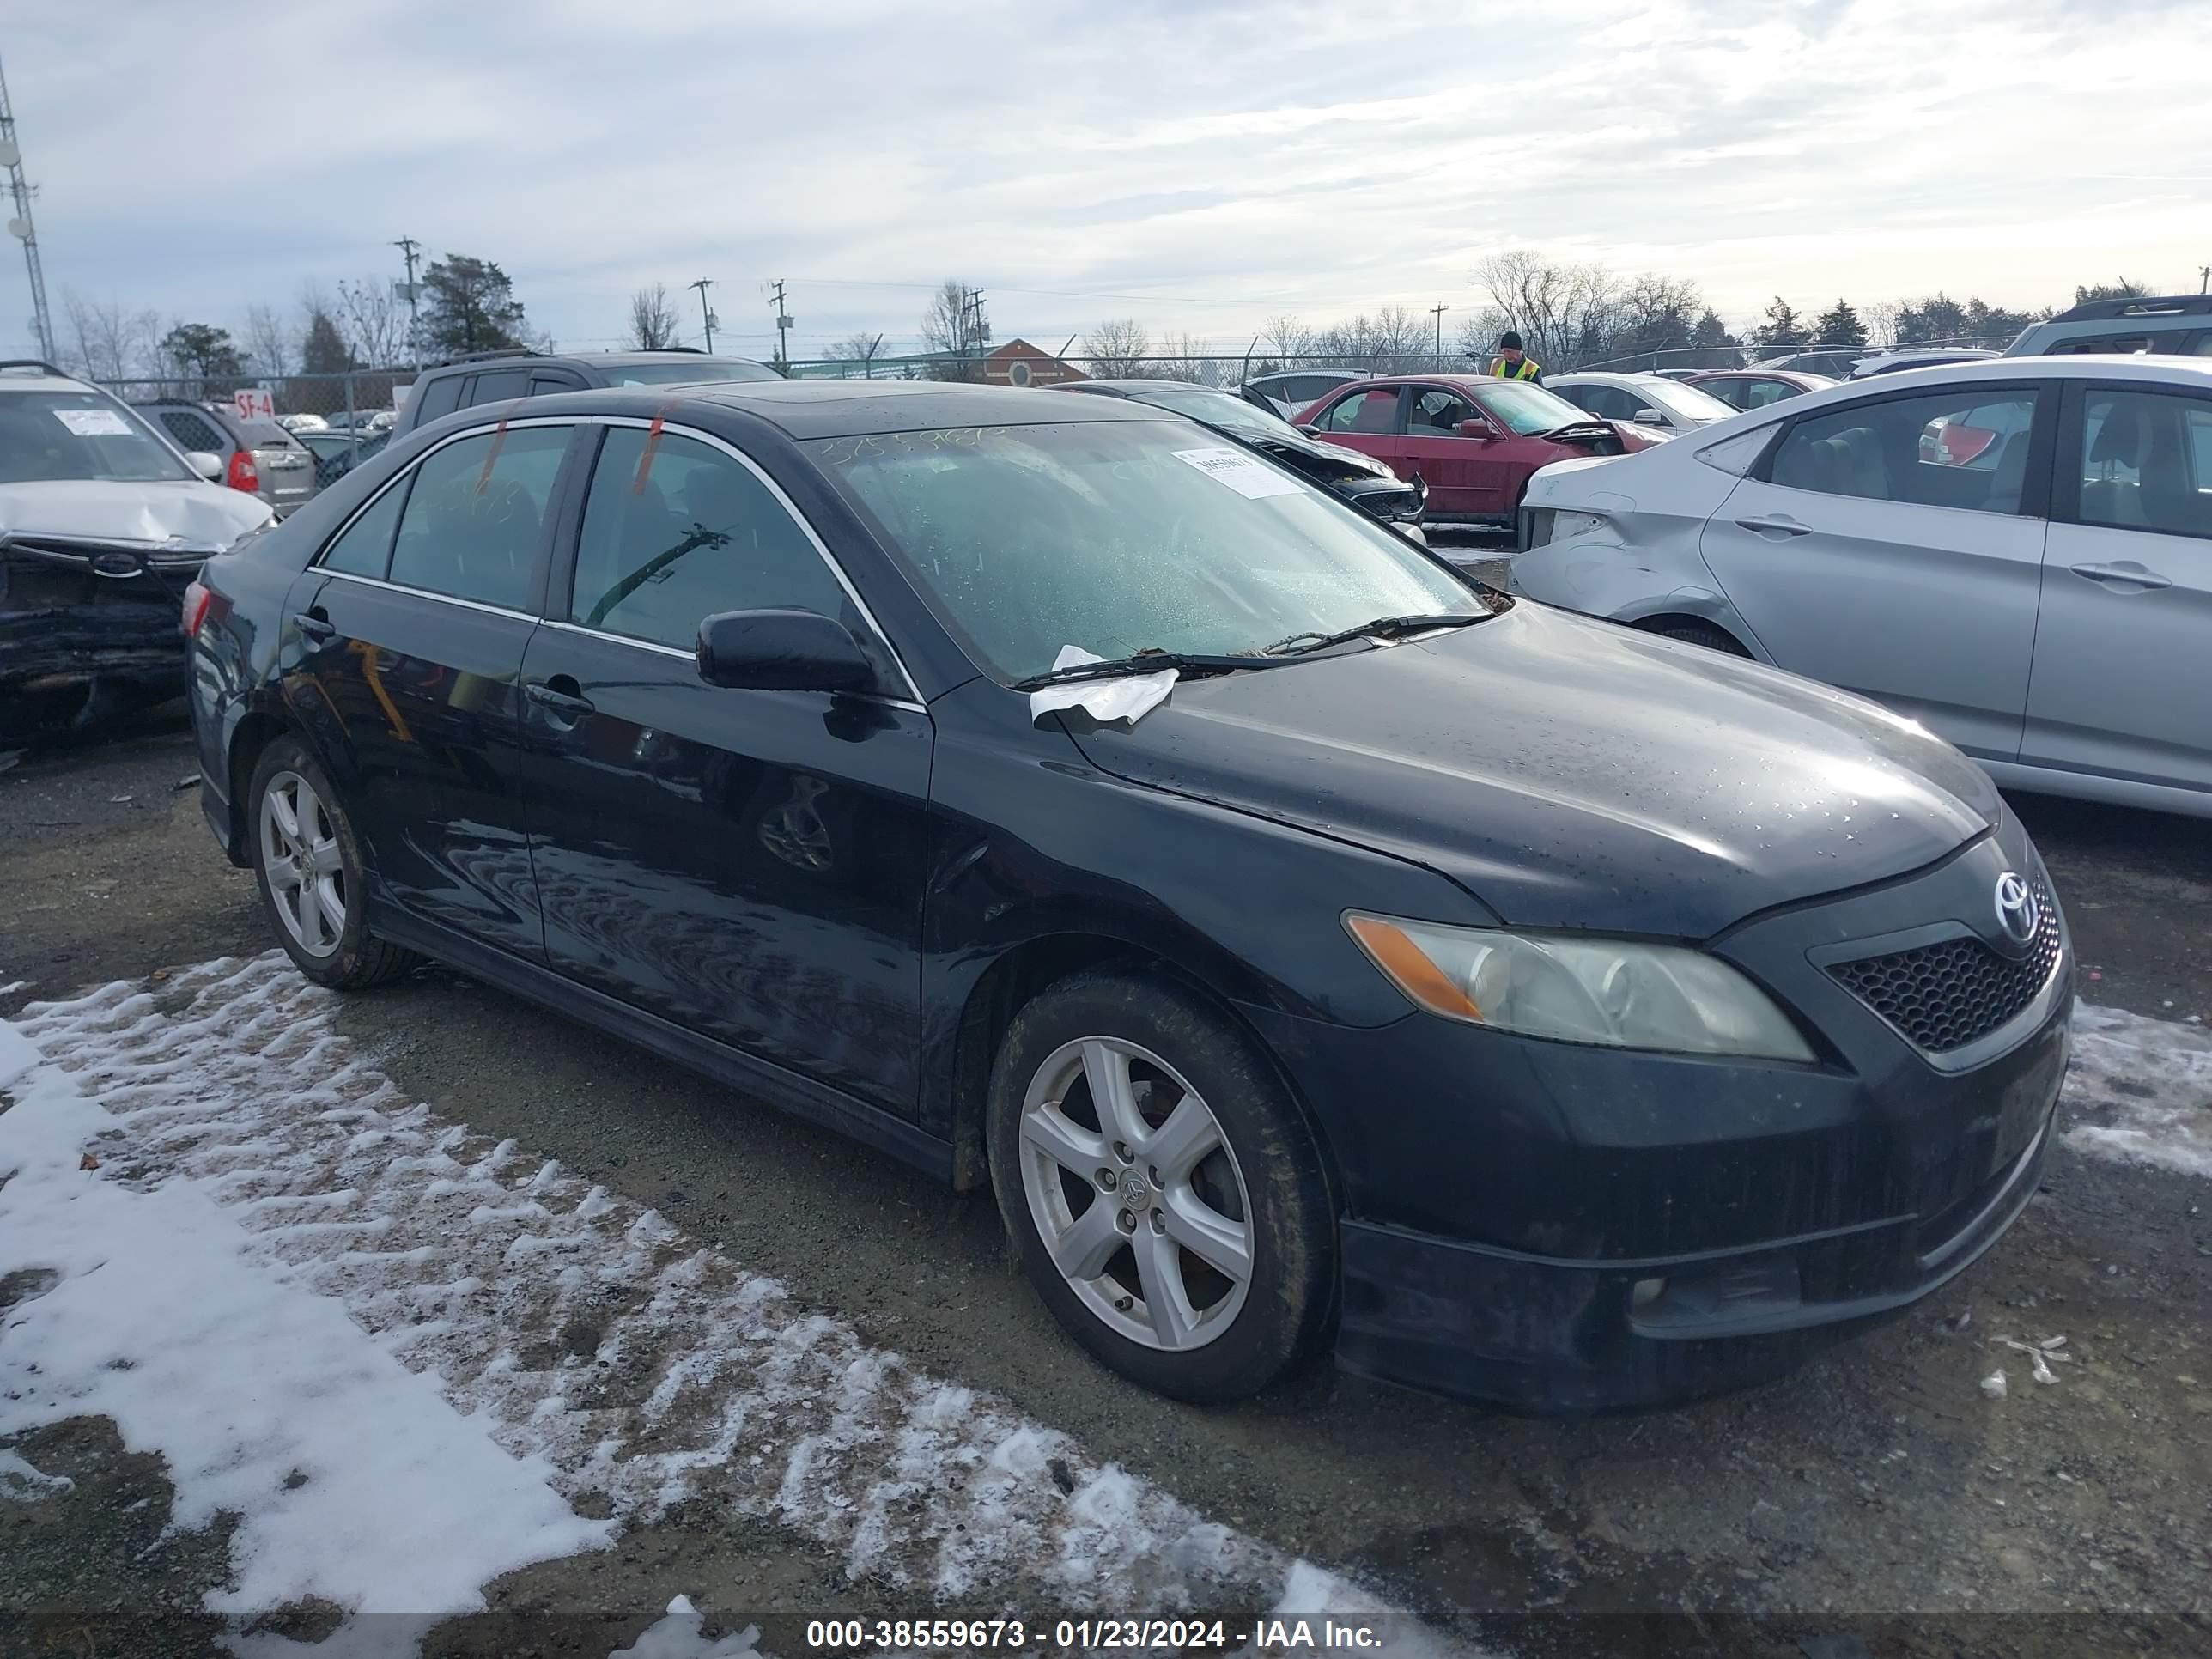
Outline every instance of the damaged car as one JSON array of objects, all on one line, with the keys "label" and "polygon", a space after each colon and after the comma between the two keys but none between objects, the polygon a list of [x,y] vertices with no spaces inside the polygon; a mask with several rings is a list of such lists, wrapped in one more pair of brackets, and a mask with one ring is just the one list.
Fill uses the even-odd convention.
[{"label": "damaged car", "polygon": [[206,558],[274,520],[270,506],[258,497],[207,482],[221,459],[179,452],[134,411],[101,390],[42,362],[0,363],[0,748],[78,728],[182,693],[185,657],[179,615],[184,594]]}]

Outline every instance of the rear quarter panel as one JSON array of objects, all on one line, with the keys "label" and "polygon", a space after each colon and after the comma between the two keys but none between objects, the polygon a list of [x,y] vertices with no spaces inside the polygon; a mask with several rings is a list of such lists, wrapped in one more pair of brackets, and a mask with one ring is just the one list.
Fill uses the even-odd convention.
[{"label": "rear quarter panel", "polygon": [[[1729,623],[1733,615],[1724,593],[1698,550],[1704,525],[1726,500],[1736,480],[1734,476],[1697,460],[1687,447],[1656,447],[1632,456],[1599,460],[1584,458],[1542,469],[1529,481],[1527,506],[1598,516],[1602,524],[1522,553],[1512,566],[1512,589],[1525,597],[1603,618],[1627,623],[1666,614],[1690,615]],[[1748,647],[1758,648],[1739,627],[1733,627]]]}]

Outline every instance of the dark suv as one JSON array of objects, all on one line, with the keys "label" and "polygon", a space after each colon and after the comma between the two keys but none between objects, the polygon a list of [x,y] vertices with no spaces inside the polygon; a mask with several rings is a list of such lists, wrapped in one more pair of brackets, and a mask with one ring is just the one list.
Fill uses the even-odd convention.
[{"label": "dark suv", "polygon": [[556,356],[519,349],[473,354],[428,369],[416,380],[394,427],[395,437],[464,408],[521,398],[592,388],[775,380],[782,378],[769,366],[750,360],[710,356],[684,348],[659,350]]},{"label": "dark suv", "polygon": [[2005,351],[2006,356],[2090,353],[2094,354],[2212,356],[2212,295],[2148,296],[2100,300],[2081,303],[2026,329]]}]

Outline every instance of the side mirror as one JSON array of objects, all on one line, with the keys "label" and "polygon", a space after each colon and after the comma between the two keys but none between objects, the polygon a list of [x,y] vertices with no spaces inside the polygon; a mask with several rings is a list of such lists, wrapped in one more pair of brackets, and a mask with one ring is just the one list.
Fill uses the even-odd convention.
[{"label": "side mirror", "polygon": [[1635,423],[1664,428],[1668,424],[1667,418],[1660,410],[1646,405],[1636,410],[1630,419]]},{"label": "side mirror", "polygon": [[225,476],[226,464],[223,456],[212,452],[194,451],[186,453],[185,459],[191,469],[201,478],[212,482],[221,482]]},{"label": "side mirror", "polygon": [[1456,429],[1460,436],[1480,440],[1487,440],[1492,435],[1488,422],[1477,419],[1468,419],[1459,422]]},{"label": "side mirror", "polygon": [[852,633],[841,623],[813,612],[796,610],[763,609],[719,613],[703,619],[697,636],[696,658],[699,677],[708,684],[730,689],[855,692],[872,690],[878,683],[875,668]]}]

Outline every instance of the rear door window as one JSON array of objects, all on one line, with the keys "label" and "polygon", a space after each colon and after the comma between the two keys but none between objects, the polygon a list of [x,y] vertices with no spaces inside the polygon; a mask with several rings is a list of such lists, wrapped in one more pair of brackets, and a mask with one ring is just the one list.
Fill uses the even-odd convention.
[{"label": "rear door window", "polygon": [[329,570],[381,580],[387,575],[396,527],[407,492],[407,482],[403,479],[385,490],[368,509],[356,517],[327,547],[321,563]]},{"label": "rear door window", "polygon": [[431,453],[419,465],[399,525],[390,568],[390,580],[427,592],[513,610],[529,609],[536,567],[559,470],[573,428],[562,425],[479,433],[449,442]]},{"label": "rear door window", "polygon": [[2008,395],[1969,389],[1859,403],[1795,422],[1775,450],[1768,474],[1774,485],[1815,493],[1972,511],[2009,513],[2019,511],[2036,402],[2033,389]]},{"label": "rear door window", "polygon": [[173,441],[188,452],[209,452],[228,456],[237,447],[228,435],[208,417],[191,410],[165,408],[155,411],[158,420]]},{"label": "rear door window", "polygon": [[475,378],[468,399],[471,406],[526,397],[530,391],[528,370],[520,368],[481,371]]},{"label": "rear door window", "polygon": [[1386,434],[1398,430],[1399,392],[1395,386],[1352,392],[1329,406],[1317,424],[1324,430],[1352,434]]}]

